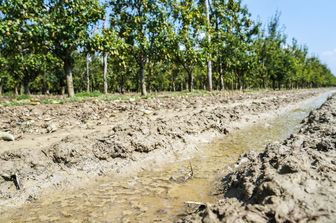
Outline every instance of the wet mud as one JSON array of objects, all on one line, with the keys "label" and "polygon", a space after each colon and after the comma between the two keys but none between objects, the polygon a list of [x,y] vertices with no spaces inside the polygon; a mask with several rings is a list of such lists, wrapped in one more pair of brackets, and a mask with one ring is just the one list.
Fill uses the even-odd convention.
[{"label": "wet mud", "polygon": [[250,152],[241,156],[232,170],[221,179],[218,191],[223,197],[216,203],[198,203],[191,212],[176,222],[335,222],[336,218],[336,131],[336,96],[334,95],[327,100],[319,109],[313,111],[305,118],[299,131],[280,143],[269,144],[263,152]]}]

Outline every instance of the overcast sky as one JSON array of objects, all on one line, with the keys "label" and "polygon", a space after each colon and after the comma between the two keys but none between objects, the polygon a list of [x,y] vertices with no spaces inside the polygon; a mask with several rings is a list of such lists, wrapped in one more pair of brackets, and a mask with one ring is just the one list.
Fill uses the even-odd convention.
[{"label": "overcast sky", "polygon": [[327,64],[336,77],[336,0],[242,0],[243,4],[247,5],[254,18],[259,18],[264,23],[268,22],[277,10],[281,12],[280,23],[284,25],[286,34],[288,35],[289,40],[294,37],[298,40],[300,44],[307,44],[311,54],[317,55],[322,61]]}]

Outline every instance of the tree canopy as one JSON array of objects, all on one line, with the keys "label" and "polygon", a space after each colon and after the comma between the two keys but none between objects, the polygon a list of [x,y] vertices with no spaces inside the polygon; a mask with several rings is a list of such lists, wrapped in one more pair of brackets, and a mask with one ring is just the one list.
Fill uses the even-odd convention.
[{"label": "tree canopy", "polygon": [[212,90],[262,88],[282,89],[335,86],[336,80],[329,68],[316,56],[310,54],[307,46],[301,45],[294,39],[288,40],[277,12],[267,25],[253,20],[247,7],[239,0],[115,0],[104,1],[90,0],[0,0],[0,93],[5,92],[26,93],[66,93],[71,96],[80,91],[125,92],[140,92],[143,96],[149,91],[166,91],[202,89]]}]

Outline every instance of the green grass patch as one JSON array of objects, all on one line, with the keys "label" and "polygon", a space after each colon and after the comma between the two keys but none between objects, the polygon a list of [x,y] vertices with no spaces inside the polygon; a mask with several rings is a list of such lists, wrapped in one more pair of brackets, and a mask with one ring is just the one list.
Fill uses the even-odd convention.
[{"label": "green grass patch", "polygon": [[90,98],[95,97],[99,97],[103,94],[99,91],[95,91],[93,92],[80,92],[76,94],[75,93],[75,97],[82,98]]},{"label": "green grass patch", "polygon": [[2,96],[11,98],[15,98],[15,94],[12,92],[6,92],[2,94]]},{"label": "green grass patch", "polygon": [[21,100],[22,101],[11,101],[0,103],[0,105],[5,107],[12,106],[19,106],[28,105],[29,103],[29,102]]},{"label": "green grass patch", "polygon": [[31,96],[29,95],[24,94],[22,95],[16,96],[16,100],[20,101],[21,100],[27,100],[31,99]]}]

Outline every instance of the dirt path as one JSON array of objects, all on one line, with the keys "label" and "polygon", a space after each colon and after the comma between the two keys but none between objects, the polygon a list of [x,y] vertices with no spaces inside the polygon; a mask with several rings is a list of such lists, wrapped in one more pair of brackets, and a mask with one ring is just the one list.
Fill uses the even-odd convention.
[{"label": "dirt path", "polygon": [[2,131],[9,130],[16,136],[20,136],[13,142],[0,142],[0,163],[2,167],[0,173],[0,207],[18,206],[27,201],[37,199],[40,193],[45,189],[77,185],[88,180],[93,177],[114,172],[122,174],[128,174],[152,165],[158,165],[168,160],[174,160],[174,152],[180,150],[193,151],[201,142],[209,142],[215,137],[221,136],[258,120],[273,116],[289,109],[297,103],[317,95],[327,90],[309,90],[304,91],[274,92],[247,94],[223,94],[205,97],[183,97],[121,102],[109,102],[93,101],[60,105],[48,105],[0,108],[1,117],[0,124]]},{"label": "dirt path", "polygon": [[336,94],[320,108],[314,111],[306,118],[300,131],[281,143],[274,143],[267,146],[265,151],[260,153],[252,152],[245,154],[238,160],[234,170],[222,178],[220,190],[224,197],[216,204],[205,204],[200,203],[185,217],[177,222],[335,222],[336,218],[336,132]]}]

